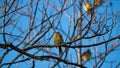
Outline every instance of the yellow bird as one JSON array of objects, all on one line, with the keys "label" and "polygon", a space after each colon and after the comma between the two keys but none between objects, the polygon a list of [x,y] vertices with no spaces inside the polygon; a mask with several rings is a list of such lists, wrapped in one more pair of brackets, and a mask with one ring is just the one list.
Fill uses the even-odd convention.
[{"label": "yellow bird", "polygon": [[88,1],[83,5],[85,6],[83,6],[85,11],[89,13],[90,13],[94,10],[91,9],[93,8],[91,3]]},{"label": "yellow bird", "polygon": [[[53,36],[54,40],[54,45],[59,46],[62,44],[63,44],[64,40],[63,42],[63,38],[60,32],[55,32]],[[62,49],[63,48],[59,47],[59,56],[62,52]]]},{"label": "yellow bird", "polygon": [[82,54],[82,59],[83,61],[87,61],[91,59],[91,52],[88,48],[88,50]]},{"label": "yellow bird", "polygon": [[94,7],[99,7],[101,5],[103,5],[101,4],[105,1],[103,0],[95,0],[94,5]]}]

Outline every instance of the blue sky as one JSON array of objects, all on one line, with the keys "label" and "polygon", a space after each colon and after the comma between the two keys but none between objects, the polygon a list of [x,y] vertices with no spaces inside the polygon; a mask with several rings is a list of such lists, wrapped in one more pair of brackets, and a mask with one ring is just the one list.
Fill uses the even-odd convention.
[{"label": "blue sky", "polygon": [[[13,25],[6,28],[6,32],[8,32],[8,33],[12,32],[12,34],[24,36],[20,34],[24,34],[25,35],[28,30],[28,23],[30,22],[29,19],[31,19],[25,16],[21,16],[23,17],[19,17],[21,18],[15,21],[16,23],[17,21],[17,30],[16,28],[15,30]],[[54,21],[57,22],[63,22],[58,26],[58,30],[56,31],[60,31],[61,28],[63,31],[63,32],[61,31],[62,34],[64,38],[64,41],[68,41],[70,40],[66,37],[66,35],[70,35],[70,37],[73,30],[73,27],[70,25],[73,25],[73,23],[71,23],[70,19],[65,16],[67,15],[63,15],[61,19],[59,20],[61,21]],[[103,65],[102,68],[106,68],[104,67],[110,68],[111,64],[109,63],[112,61],[116,61],[114,62],[112,67],[114,68],[120,61],[120,59],[118,59],[120,55],[119,48],[120,50],[120,47],[117,47],[115,51],[110,53],[107,57],[106,61]],[[113,11],[114,13],[118,13],[118,9],[120,12],[120,0],[110,0],[112,3],[112,7]],[[52,63],[50,63],[46,61],[41,61],[37,60],[35,64],[36,64],[35,68],[39,68],[37,67],[44,68],[48,68],[49,64],[53,64],[53,62],[49,61]],[[30,68],[31,66],[31,61],[27,61],[19,64],[15,64],[10,67],[12,68],[16,68],[16,65],[19,68]],[[4,58],[2,63],[8,62],[12,60],[13,58],[14,60],[13,56],[14,57],[19,53],[17,52],[12,50],[7,56],[7,57]],[[70,57],[72,54],[71,61],[77,62],[76,57],[77,59],[76,54],[74,49],[70,49],[69,54]],[[112,35],[113,37],[119,34],[120,34],[119,29],[118,29],[120,25],[120,23],[117,23],[117,24],[113,30]],[[94,37],[94,39],[87,40],[85,39],[83,40],[83,44],[90,44],[98,42],[96,37],[95,39]],[[53,30],[50,30],[47,35],[46,34],[44,38],[40,40],[42,44],[48,42],[43,40],[46,39],[48,37],[52,36],[53,32]],[[43,18],[39,18],[43,16],[42,13],[37,13],[37,16],[35,20],[35,25],[39,24],[39,20]],[[90,67],[92,68],[93,64],[96,63],[92,59],[85,64],[86,67]],[[47,11],[48,11],[48,15],[50,16],[52,14],[56,13],[56,10],[50,7],[49,8]],[[105,49],[104,45],[102,46],[98,46],[98,52],[102,53],[103,51],[104,53]],[[103,12],[105,9],[106,5],[105,4],[107,3],[105,3],[100,7],[99,7],[98,11],[101,12]],[[56,5],[57,5],[58,8],[60,5],[59,1],[55,0],[51,0],[50,2]],[[93,56],[94,54],[94,47],[90,47],[92,48],[82,48],[83,52],[87,50],[87,49],[91,49]],[[35,34],[35,31],[36,32],[40,29],[42,28],[40,27],[39,27],[34,31],[32,32],[31,36]],[[71,11],[71,8],[65,11],[65,12],[69,14],[70,15],[72,15],[70,9]],[[53,52],[57,52],[59,51],[55,48],[54,48],[49,49]],[[3,54],[5,50],[1,49],[0,50],[0,55],[4,55]],[[3,39],[1,33],[0,35],[0,39],[1,37],[0,43],[3,43]],[[7,41],[11,42],[15,39],[8,38],[10,39],[7,39]],[[41,12],[43,4],[38,5],[41,7],[41,9],[37,12]],[[48,44],[53,44],[53,40],[52,38]],[[112,46],[114,43],[115,42],[110,42],[109,46],[108,47]],[[26,0],[28,1],[22,2],[23,5],[27,3],[30,0]],[[12,44],[17,45],[18,43],[18,41],[14,41],[14,43]],[[17,31],[19,30],[19,26],[23,32],[26,32],[24,33],[20,32],[22,31]],[[17,16],[17,15],[13,17],[13,19],[17,17],[20,15]],[[70,27],[70,33],[68,34],[69,29]],[[105,35],[106,39],[108,38],[107,34],[106,36]],[[18,60],[23,58],[24,57],[20,57]],[[28,52],[32,52],[35,50],[32,50]],[[42,3],[45,1],[39,1]],[[8,67],[6,66],[2,67],[4,68]],[[0,19],[0,23],[2,20],[3,19]],[[109,12],[111,10],[108,10],[108,14]],[[27,42],[28,40],[26,39],[25,41]],[[66,58],[69,60],[70,60],[70,58]],[[2,31],[0,28],[0,32]],[[60,63],[61,65],[64,63]],[[108,3],[110,2],[108,1],[107,1]],[[77,11],[77,9],[74,10]],[[29,10],[28,14],[30,12]],[[116,14],[119,16],[120,16],[120,15]],[[74,16],[77,17],[77,16],[78,15]],[[42,33],[39,34],[42,35]],[[22,46],[23,45],[19,46],[22,47]],[[26,9],[21,9],[24,10]],[[1,12],[0,15],[1,17]],[[46,25],[45,22],[44,24]],[[107,7],[110,7],[111,8],[110,6]],[[110,20],[109,22],[111,22]],[[67,38],[67,40],[65,39]],[[119,40],[118,42],[120,42]],[[52,19],[51,20],[52,22]],[[40,54],[41,56],[41,53]]]}]

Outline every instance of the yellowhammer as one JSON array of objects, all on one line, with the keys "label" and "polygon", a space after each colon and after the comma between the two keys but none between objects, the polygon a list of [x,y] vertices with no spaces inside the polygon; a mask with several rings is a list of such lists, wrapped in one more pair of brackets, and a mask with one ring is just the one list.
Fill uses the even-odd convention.
[{"label": "yellowhammer", "polygon": [[[62,44],[63,44],[64,40],[63,42],[63,38],[61,34],[59,33],[61,32],[55,32],[53,36],[54,40],[54,45],[59,46]],[[63,48],[59,47],[59,56],[62,52],[62,49]]]},{"label": "yellowhammer", "polygon": [[83,61],[87,61],[91,59],[91,53],[89,49],[87,51],[82,54],[82,59]]},{"label": "yellowhammer", "polygon": [[93,8],[91,3],[88,1],[83,5],[85,6],[83,6],[85,11],[89,13],[90,13],[94,10],[91,9]]}]

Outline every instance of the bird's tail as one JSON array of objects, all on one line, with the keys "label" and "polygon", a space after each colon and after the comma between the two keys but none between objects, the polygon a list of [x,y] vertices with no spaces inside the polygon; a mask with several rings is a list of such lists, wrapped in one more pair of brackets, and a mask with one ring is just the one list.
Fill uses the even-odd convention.
[{"label": "bird's tail", "polygon": [[62,53],[62,49],[63,48],[59,47],[59,55],[63,54]]}]

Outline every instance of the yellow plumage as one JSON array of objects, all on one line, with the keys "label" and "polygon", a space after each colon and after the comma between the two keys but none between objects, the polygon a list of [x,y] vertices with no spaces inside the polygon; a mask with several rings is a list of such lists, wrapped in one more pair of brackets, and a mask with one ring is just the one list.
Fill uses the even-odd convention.
[{"label": "yellow plumage", "polygon": [[91,53],[89,49],[87,51],[82,54],[82,59],[83,61],[87,61],[91,59]]},{"label": "yellow plumage", "polygon": [[87,12],[91,12],[92,8],[92,6],[90,2],[88,1],[83,5],[85,6],[83,6],[85,11]]},{"label": "yellow plumage", "polygon": [[[63,44],[63,38],[61,34],[59,33],[61,32],[55,32],[53,36],[54,40],[54,45],[59,46],[62,44]],[[59,54],[63,53],[62,52],[62,48],[60,46],[59,48]]]}]

